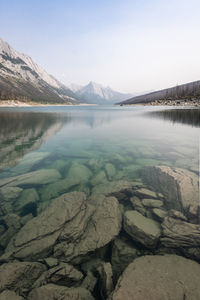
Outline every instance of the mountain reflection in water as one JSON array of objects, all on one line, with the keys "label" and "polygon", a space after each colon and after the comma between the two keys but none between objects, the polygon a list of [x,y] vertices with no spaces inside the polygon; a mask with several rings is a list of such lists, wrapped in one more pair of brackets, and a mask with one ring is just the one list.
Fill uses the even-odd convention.
[{"label": "mountain reflection in water", "polygon": [[173,122],[174,123],[180,123],[190,125],[194,127],[200,127],[200,109],[196,109],[192,108],[194,109],[174,109],[150,112],[149,111],[149,115],[153,117],[162,119]]},{"label": "mountain reflection in water", "polygon": [[15,166],[22,157],[26,154],[32,151],[37,149],[46,141],[55,134],[62,128],[65,123],[70,122],[70,116],[63,116],[59,114],[26,112],[27,113],[19,112],[1,112],[0,115],[0,169],[7,166],[11,167]]}]

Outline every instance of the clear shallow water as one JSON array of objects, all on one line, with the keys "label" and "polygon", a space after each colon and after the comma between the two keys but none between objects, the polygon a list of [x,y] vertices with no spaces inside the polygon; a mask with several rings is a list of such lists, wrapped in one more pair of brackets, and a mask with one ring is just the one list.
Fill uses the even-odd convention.
[{"label": "clear shallow water", "polygon": [[1,170],[0,177],[6,177],[14,172],[18,176],[15,165],[23,163],[23,156],[33,151],[44,152],[48,152],[52,155],[47,160],[38,165],[34,169],[59,165],[58,170],[63,169],[74,161],[86,162],[92,158],[100,158],[113,164],[116,168],[115,178],[123,177],[129,179],[137,177],[136,172],[128,171],[132,167],[139,170],[142,166],[162,164],[186,168],[197,172],[199,165],[199,110],[188,111],[187,113],[185,109],[179,110],[179,113],[175,110],[135,107],[137,108],[99,107],[92,106],[90,107],[59,107],[18,109],[0,110],[0,166]]},{"label": "clear shallow water", "polygon": [[[2,235],[0,239],[0,254],[4,254],[9,244],[19,231],[22,226],[47,209],[48,204],[54,199],[64,193],[74,191],[84,191],[88,198],[92,196],[98,187],[102,185],[106,186],[113,182],[121,180],[131,182],[135,181],[138,189],[144,180],[142,170],[149,166],[163,165],[182,168],[199,175],[199,109],[193,110],[143,107],[104,107],[88,106],[86,107],[52,107],[0,109],[0,231]],[[138,255],[162,253],[159,247],[150,250],[134,241],[122,230],[119,236],[128,243],[129,251],[133,246]],[[15,187],[15,176],[23,176],[22,183],[17,185],[22,190],[14,191],[2,191],[6,186]],[[99,252],[96,256],[110,262],[112,244],[112,240],[107,250],[103,249],[103,254]],[[45,176],[40,174],[35,178],[27,179],[27,173],[46,170]],[[97,286],[93,293],[96,299],[103,299]],[[82,272],[84,269],[79,260],[71,260]],[[119,275],[115,265],[112,260],[115,283]],[[126,210],[132,209],[129,202],[126,208],[126,199],[122,200]],[[22,236],[22,240],[27,240],[28,236]],[[30,254],[29,255],[25,260],[30,260]],[[147,210],[147,217],[151,217]],[[37,261],[38,257],[31,260]],[[75,247],[81,247],[78,243]],[[40,258],[44,258],[43,252]]]}]

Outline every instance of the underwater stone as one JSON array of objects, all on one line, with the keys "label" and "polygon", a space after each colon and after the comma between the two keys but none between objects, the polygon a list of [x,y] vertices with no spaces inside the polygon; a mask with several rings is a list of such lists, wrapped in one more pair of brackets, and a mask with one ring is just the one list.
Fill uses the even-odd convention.
[{"label": "underwater stone", "polygon": [[27,300],[53,300],[57,299],[68,300],[72,299],[83,300],[94,300],[94,299],[90,292],[87,290],[83,288],[68,288],[64,286],[61,286],[53,284],[48,284],[41,287],[33,289],[29,294]]},{"label": "underwater stone", "polygon": [[131,236],[133,240],[139,242],[148,248],[152,248],[156,247],[156,245],[161,235],[161,229],[159,223],[151,219],[144,217],[143,215],[136,211],[126,211],[124,215],[124,228],[127,233]]},{"label": "underwater stone", "polygon": [[16,291],[22,290],[25,289],[30,289],[33,283],[41,274],[43,272],[47,269],[46,268],[43,264],[35,262],[9,262],[11,263],[7,263],[0,266],[0,291],[2,291],[6,289],[10,289]]},{"label": "underwater stone", "polygon": [[200,273],[200,268],[198,263],[180,256],[174,255],[163,255],[165,256],[156,255],[152,256],[148,255],[136,259],[128,266],[120,278],[115,289],[115,290],[109,300],[119,300],[123,299],[128,300],[142,300],[146,299],[150,300],[171,299],[200,299],[200,287],[199,283]]}]

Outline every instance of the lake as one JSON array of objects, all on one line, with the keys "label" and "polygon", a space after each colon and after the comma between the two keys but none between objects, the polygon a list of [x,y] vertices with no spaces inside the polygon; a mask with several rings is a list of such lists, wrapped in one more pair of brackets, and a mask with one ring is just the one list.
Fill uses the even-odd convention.
[{"label": "lake", "polygon": [[[69,264],[74,266],[73,274],[66,278],[59,269],[55,269],[56,277],[49,273],[44,282],[70,286],[82,286],[91,291],[96,299],[106,299],[127,265],[136,258],[148,254],[160,254],[173,253],[200,262],[199,193],[198,179],[199,175],[199,143],[200,109],[196,108],[142,107],[92,106],[49,107],[15,108],[0,108],[0,262],[7,262],[12,260],[42,262],[48,269],[55,268],[62,262],[66,269]],[[105,275],[112,277],[112,283],[104,283]]]}]

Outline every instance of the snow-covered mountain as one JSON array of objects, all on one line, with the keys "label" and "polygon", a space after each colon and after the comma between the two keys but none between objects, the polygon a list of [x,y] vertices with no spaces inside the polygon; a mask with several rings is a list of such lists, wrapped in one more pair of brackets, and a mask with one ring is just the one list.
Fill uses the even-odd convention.
[{"label": "snow-covered mountain", "polygon": [[97,83],[91,81],[88,85],[84,86],[80,86],[72,84],[71,86],[70,86],[73,90],[80,98],[82,102],[100,104],[110,104],[125,100],[128,97],[134,96],[130,94],[123,94],[113,90],[109,87],[105,87]]},{"label": "snow-covered mountain", "polygon": [[6,42],[0,38],[0,99],[4,100],[9,99],[13,100],[18,99],[38,101],[47,102],[62,102],[71,103],[77,102],[76,96],[73,92],[36,64],[28,55],[22,54],[15,50]]}]

